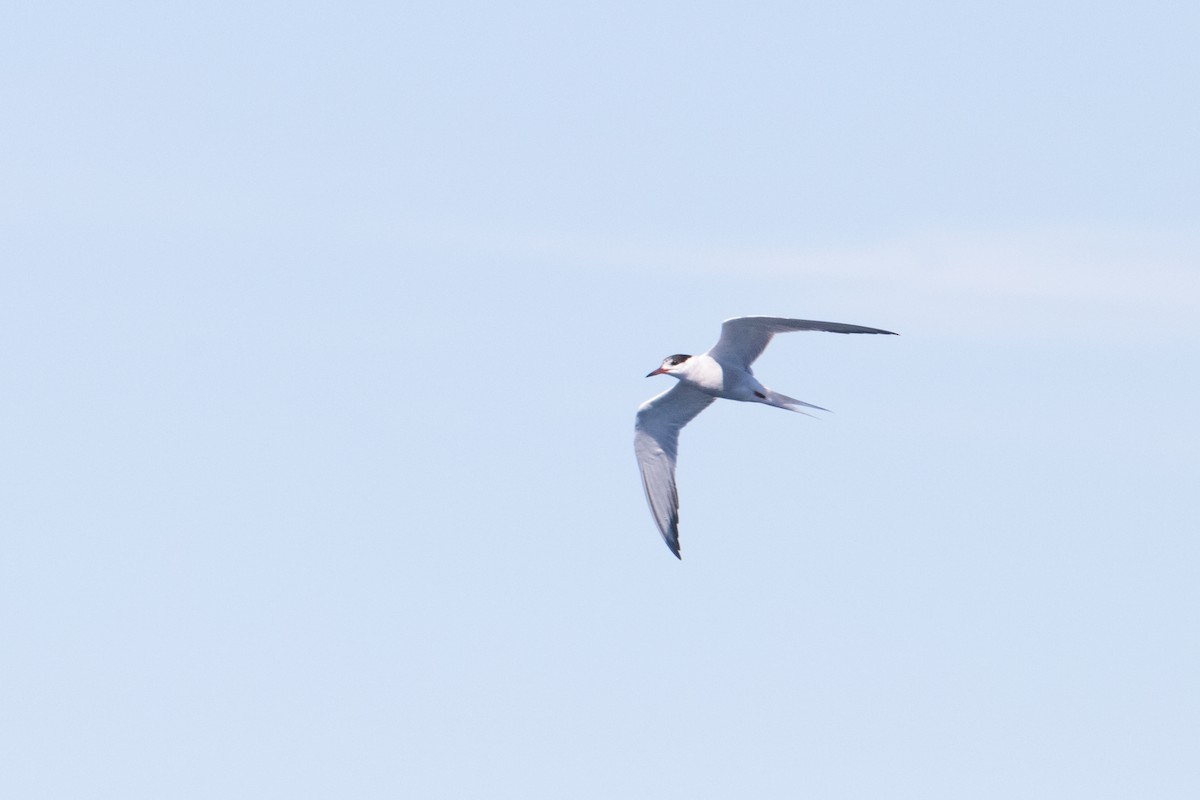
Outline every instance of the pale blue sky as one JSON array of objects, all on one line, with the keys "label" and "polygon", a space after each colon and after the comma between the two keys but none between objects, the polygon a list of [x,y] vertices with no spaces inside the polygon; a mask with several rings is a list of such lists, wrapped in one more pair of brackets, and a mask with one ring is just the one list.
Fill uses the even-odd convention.
[{"label": "pale blue sky", "polygon": [[[24,798],[1195,798],[1200,791],[1200,511],[1197,506],[1200,363],[1200,15],[1194,3],[644,4],[213,3],[187,10],[148,3],[22,3],[0,12],[0,299],[2,602],[0,794]],[[685,431],[681,447],[682,564],[664,548],[643,501],[631,445],[634,408],[670,380],[642,378],[667,354],[710,347],[723,318],[743,313],[828,319],[899,330],[900,338],[793,334],[777,339],[756,368],[767,386],[836,410],[820,420],[734,403],[716,404]]]}]

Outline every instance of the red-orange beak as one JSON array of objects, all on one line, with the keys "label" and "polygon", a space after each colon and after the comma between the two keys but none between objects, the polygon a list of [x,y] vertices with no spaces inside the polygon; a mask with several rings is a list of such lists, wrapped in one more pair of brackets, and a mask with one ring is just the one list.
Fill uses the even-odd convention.
[{"label": "red-orange beak", "polygon": [[660,374],[664,374],[668,371],[660,366],[659,368],[647,374],[645,377],[651,377]]}]

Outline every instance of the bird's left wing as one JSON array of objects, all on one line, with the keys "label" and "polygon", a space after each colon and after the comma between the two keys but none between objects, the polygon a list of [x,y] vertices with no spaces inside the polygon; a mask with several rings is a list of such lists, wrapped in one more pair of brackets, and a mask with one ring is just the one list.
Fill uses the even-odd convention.
[{"label": "bird's left wing", "polygon": [[681,557],[678,530],[678,500],[675,477],[679,431],[714,401],[713,397],[680,381],[671,389],[649,400],[638,409],[635,427],[635,448],[647,500],[654,518],[667,545],[677,558]]},{"label": "bird's left wing", "polygon": [[838,333],[895,334],[885,330],[843,323],[758,316],[729,318],[723,322],[720,340],[707,354],[719,362],[747,368],[759,357],[775,333],[798,331],[821,331]]}]

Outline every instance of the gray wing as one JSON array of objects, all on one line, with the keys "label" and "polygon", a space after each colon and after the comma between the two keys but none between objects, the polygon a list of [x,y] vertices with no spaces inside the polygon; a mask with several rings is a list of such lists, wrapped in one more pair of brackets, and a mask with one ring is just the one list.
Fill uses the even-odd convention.
[{"label": "gray wing", "polygon": [[885,330],[842,323],[756,316],[729,319],[723,322],[720,340],[707,354],[719,362],[728,363],[747,368],[759,357],[775,333],[797,331],[820,331],[842,333],[896,334]]},{"label": "gray wing", "polygon": [[675,480],[675,472],[679,431],[714,401],[713,397],[680,381],[671,389],[647,401],[638,409],[635,427],[635,450],[648,503],[665,542],[677,558],[681,558],[678,531],[678,499]]}]

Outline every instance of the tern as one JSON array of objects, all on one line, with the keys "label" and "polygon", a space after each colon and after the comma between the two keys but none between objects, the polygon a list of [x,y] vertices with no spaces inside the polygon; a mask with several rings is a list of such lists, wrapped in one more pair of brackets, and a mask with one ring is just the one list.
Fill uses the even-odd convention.
[{"label": "tern", "polygon": [[719,340],[708,352],[701,355],[676,354],[668,356],[659,367],[645,376],[668,375],[679,380],[675,386],[643,403],[637,411],[634,444],[648,504],[666,545],[680,559],[678,499],[675,477],[679,431],[718,398],[747,402],[755,402],[798,412],[801,407],[828,410],[768,389],[758,381],[750,368],[777,332],[814,331],[896,335],[892,331],[841,323],[759,316],[728,318],[723,323]]}]

